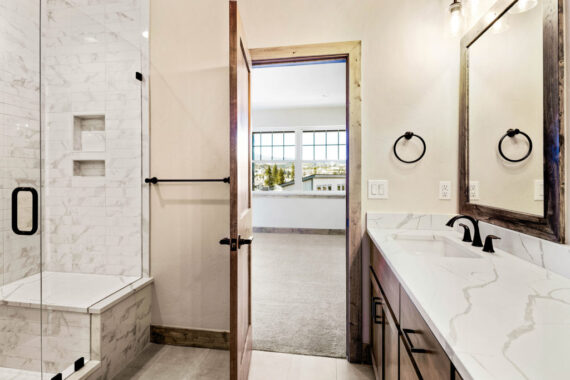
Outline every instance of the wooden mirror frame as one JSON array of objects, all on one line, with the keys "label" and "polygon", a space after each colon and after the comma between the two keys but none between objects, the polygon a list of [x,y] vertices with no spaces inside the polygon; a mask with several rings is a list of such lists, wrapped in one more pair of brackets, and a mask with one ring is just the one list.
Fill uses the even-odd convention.
[{"label": "wooden mirror frame", "polygon": [[563,118],[564,104],[564,75],[563,0],[541,0],[543,9],[543,117],[544,215],[540,216],[489,206],[469,203],[469,53],[468,48],[515,4],[517,0],[498,0],[489,11],[496,16],[490,22],[483,17],[461,40],[459,134],[459,213],[472,216],[480,220],[548,240],[565,243],[565,155]]}]

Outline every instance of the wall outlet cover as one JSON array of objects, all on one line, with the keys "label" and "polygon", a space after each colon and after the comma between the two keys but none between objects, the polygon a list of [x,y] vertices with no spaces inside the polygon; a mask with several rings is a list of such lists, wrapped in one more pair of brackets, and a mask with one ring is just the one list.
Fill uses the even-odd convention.
[{"label": "wall outlet cover", "polygon": [[368,180],[368,199],[388,199],[388,180]]},{"label": "wall outlet cover", "polygon": [[469,184],[469,200],[471,201],[476,200],[480,200],[479,185],[479,181],[470,181]]},{"label": "wall outlet cover", "polygon": [[537,201],[544,201],[544,181],[542,180],[534,180],[534,200]]},{"label": "wall outlet cover", "polygon": [[440,181],[439,184],[439,199],[442,200],[450,200],[451,198],[451,181]]}]

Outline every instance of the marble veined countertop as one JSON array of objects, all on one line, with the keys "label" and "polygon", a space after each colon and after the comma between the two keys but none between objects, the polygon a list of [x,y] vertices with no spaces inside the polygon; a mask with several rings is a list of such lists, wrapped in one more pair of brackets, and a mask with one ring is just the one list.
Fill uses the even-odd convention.
[{"label": "marble veined countertop", "polygon": [[383,252],[388,263],[452,361],[465,380],[498,379],[502,380],[517,379],[556,380],[570,379],[570,280],[497,249],[495,254],[482,252],[481,248],[472,247],[469,243],[462,243],[472,251],[481,254],[482,258],[429,257],[404,250],[394,238],[397,233],[424,235],[431,239],[437,236],[446,236],[460,242],[460,235],[455,231],[392,230],[369,227],[368,232],[374,243]]}]

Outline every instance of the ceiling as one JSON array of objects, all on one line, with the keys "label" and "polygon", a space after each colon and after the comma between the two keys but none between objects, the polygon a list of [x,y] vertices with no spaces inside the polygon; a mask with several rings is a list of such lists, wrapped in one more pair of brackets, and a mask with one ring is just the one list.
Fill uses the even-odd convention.
[{"label": "ceiling", "polygon": [[346,67],[345,62],[335,62],[286,65],[255,66],[252,72],[252,109],[259,109],[290,108],[345,106],[346,90],[345,78],[346,74]]}]

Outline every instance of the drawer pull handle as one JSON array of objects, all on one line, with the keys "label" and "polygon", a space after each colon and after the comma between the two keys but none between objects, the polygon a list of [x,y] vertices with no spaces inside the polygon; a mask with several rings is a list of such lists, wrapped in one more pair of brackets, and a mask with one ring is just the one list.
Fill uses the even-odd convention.
[{"label": "drawer pull handle", "polygon": [[[372,310],[373,320],[374,324],[381,324],[383,323],[382,316],[377,313],[378,309],[377,308],[382,305],[382,302],[380,297],[373,297],[372,302]],[[383,309],[380,309],[380,314],[382,310]]]},{"label": "drawer pull handle", "polygon": [[403,328],[403,334],[409,346],[412,353],[428,353],[429,351],[425,349],[419,348],[415,348],[408,334],[414,334],[419,333],[414,330],[410,329]]}]

